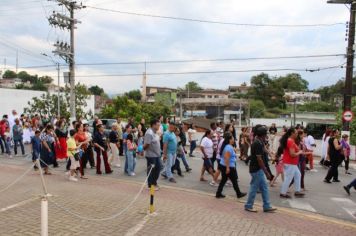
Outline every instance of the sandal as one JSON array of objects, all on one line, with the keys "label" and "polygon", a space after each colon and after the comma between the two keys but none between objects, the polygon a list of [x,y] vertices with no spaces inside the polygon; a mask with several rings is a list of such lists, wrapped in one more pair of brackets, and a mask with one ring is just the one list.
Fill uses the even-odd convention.
[{"label": "sandal", "polygon": [[84,179],[88,179],[88,177],[82,176],[79,178]]}]

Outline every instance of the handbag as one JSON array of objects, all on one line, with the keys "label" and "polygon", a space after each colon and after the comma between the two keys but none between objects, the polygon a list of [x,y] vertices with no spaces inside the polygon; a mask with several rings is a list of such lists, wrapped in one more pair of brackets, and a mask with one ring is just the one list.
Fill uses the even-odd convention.
[{"label": "handbag", "polygon": [[77,162],[78,161],[81,159],[83,152],[84,151],[80,150],[74,154],[74,158]]}]

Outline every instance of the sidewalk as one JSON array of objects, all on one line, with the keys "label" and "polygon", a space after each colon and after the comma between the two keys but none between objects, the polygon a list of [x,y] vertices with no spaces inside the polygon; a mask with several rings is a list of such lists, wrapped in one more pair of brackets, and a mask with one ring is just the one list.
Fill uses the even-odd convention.
[{"label": "sidewalk", "polygon": [[[49,202],[49,235],[178,235],[316,235],[356,235],[356,224],[333,219],[310,213],[280,208],[277,213],[271,214],[262,213],[261,208],[258,214],[244,212],[243,203],[231,198],[223,200],[217,200],[211,195],[201,192],[169,187],[164,187],[155,194],[155,206],[158,213],[154,216],[147,216],[146,212],[149,202],[149,194],[146,188],[128,211],[111,220],[101,221],[90,221],[82,220],[57,207],[52,201],[81,216],[92,218],[105,218],[116,214],[126,207],[140,190],[141,185],[132,182],[103,177],[90,176],[89,180],[82,180],[77,183],[69,182],[65,179],[63,173],[57,171],[51,176],[46,176],[46,181],[50,193],[54,195]],[[1,165],[0,169],[0,209],[31,198],[42,193],[38,172],[31,171],[26,177],[6,191],[1,192],[4,187],[24,173],[28,166]],[[40,201],[36,200],[25,205],[2,212],[0,210],[0,235],[40,235]]]}]

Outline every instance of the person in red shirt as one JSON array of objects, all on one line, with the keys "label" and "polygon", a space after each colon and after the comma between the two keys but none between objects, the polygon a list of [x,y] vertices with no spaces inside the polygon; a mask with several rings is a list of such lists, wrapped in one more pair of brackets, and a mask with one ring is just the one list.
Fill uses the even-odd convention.
[{"label": "person in red shirt", "polygon": [[10,146],[9,148],[7,141],[6,143],[6,138],[5,134],[6,130],[9,126],[8,119],[7,121],[8,117],[7,115],[4,115],[2,120],[0,122],[0,144],[2,153],[3,155],[5,151],[8,155],[10,152]]},{"label": "person in red shirt", "polygon": [[294,178],[294,183],[295,191],[294,195],[297,197],[302,197],[305,195],[301,191],[301,173],[298,167],[299,155],[304,154],[303,151],[299,150],[298,146],[295,142],[298,136],[298,131],[292,126],[282,137],[280,141],[280,145],[283,150],[284,173],[285,177],[281,188],[280,197],[283,198],[292,198],[287,193],[290,183]]},{"label": "person in red shirt", "polygon": [[[84,128],[83,124],[80,123],[75,126],[77,132],[76,133],[74,136],[75,141],[79,144],[77,145],[80,146],[83,152],[86,152],[89,142],[88,138],[85,132],[84,133]],[[80,169],[81,177],[79,178],[86,179],[88,178],[84,176],[84,168],[83,163],[88,163],[84,161],[83,156],[80,159]]]}]

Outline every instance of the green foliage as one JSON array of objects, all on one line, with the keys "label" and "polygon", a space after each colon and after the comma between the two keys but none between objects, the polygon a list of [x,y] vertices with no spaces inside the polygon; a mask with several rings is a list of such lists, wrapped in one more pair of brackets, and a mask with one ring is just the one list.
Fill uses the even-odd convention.
[{"label": "green foliage", "polygon": [[259,118],[264,117],[266,109],[265,105],[264,104],[261,100],[250,100],[250,117],[253,118]]},{"label": "green foliage", "polygon": [[6,70],[3,75],[3,78],[6,79],[13,79],[17,77],[17,76],[16,72],[10,70]]},{"label": "green foliage", "polygon": [[281,86],[281,88],[288,92],[294,92],[307,91],[309,83],[306,80],[302,79],[301,75],[300,75],[296,73],[292,73],[290,74],[285,75],[287,76],[282,76],[275,79],[275,82]]},{"label": "green foliage", "polygon": [[192,82],[188,82],[185,86],[185,90],[189,90],[191,92],[201,91],[202,89],[202,88],[197,82],[191,81]]},{"label": "green foliage", "polygon": [[339,80],[336,84],[329,86],[325,86],[318,89],[313,92],[320,94],[322,102],[323,101],[332,103],[334,102],[333,99],[337,96],[342,96],[342,91],[344,88],[345,81],[343,80]]},{"label": "green foliage", "polygon": [[251,80],[251,87],[248,93],[248,96],[253,99],[263,101],[264,105],[269,108],[276,107],[281,107],[281,108],[285,106],[284,91],[281,85],[277,82],[275,78],[271,78],[268,74],[262,73],[260,74],[252,77]]},{"label": "green foliage", "polygon": [[[46,93],[39,97],[32,98],[32,101],[28,102],[29,107],[25,108],[25,113],[38,114],[43,115],[54,116],[58,114],[58,98],[57,94],[52,94]],[[87,105],[86,100],[90,97],[90,93],[85,85],[81,84],[77,84],[75,87],[76,101],[76,111],[77,117],[83,117],[88,119],[92,116],[92,112],[85,113],[82,108]],[[67,87],[65,91],[65,96],[60,95],[60,112],[61,116],[68,118],[70,117],[69,106],[70,95],[69,94],[69,88]]]},{"label": "green foliage", "polygon": [[141,94],[140,90],[134,90],[130,91],[126,93],[125,92],[125,96],[129,99],[131,99],[135,101],[136,102],[140,102],[142,98],[142,94]]},{"label": "green foliage", "polygon": [[322,102],[322,101],[320,102],[313,102],[307,103],[303,105],[298,106],[298,111],[305,112],[335,112],[335,106],[327,102]]},{"label": "green foliage", "polygon": [[104,89],[96,85],[94,86],[89,87],[89,89],[88,89],[91,93],[93,95],[100,96],[104,94]]},{"label": "green foliage", "polygon": [[101,112],[100,117],[105,118],[118,118],[116,117],[126,118],[133,117],[137,123],[141,118],[145,118],[147,120],[151,119],[156,118],[160,115],[167,117],[171,112],[170,108],[161,103],[156,103],[152,104],[146,103],[140,103],[132,99],[127,96],[119,96],[114,98],[112,104],[106,106]]},{"label": "green foliage", "polygon": [[38,80],[44,84],[51,84],[53,81],[52,77],[48,76],[41,76],[43,77],[39,77]]}]

